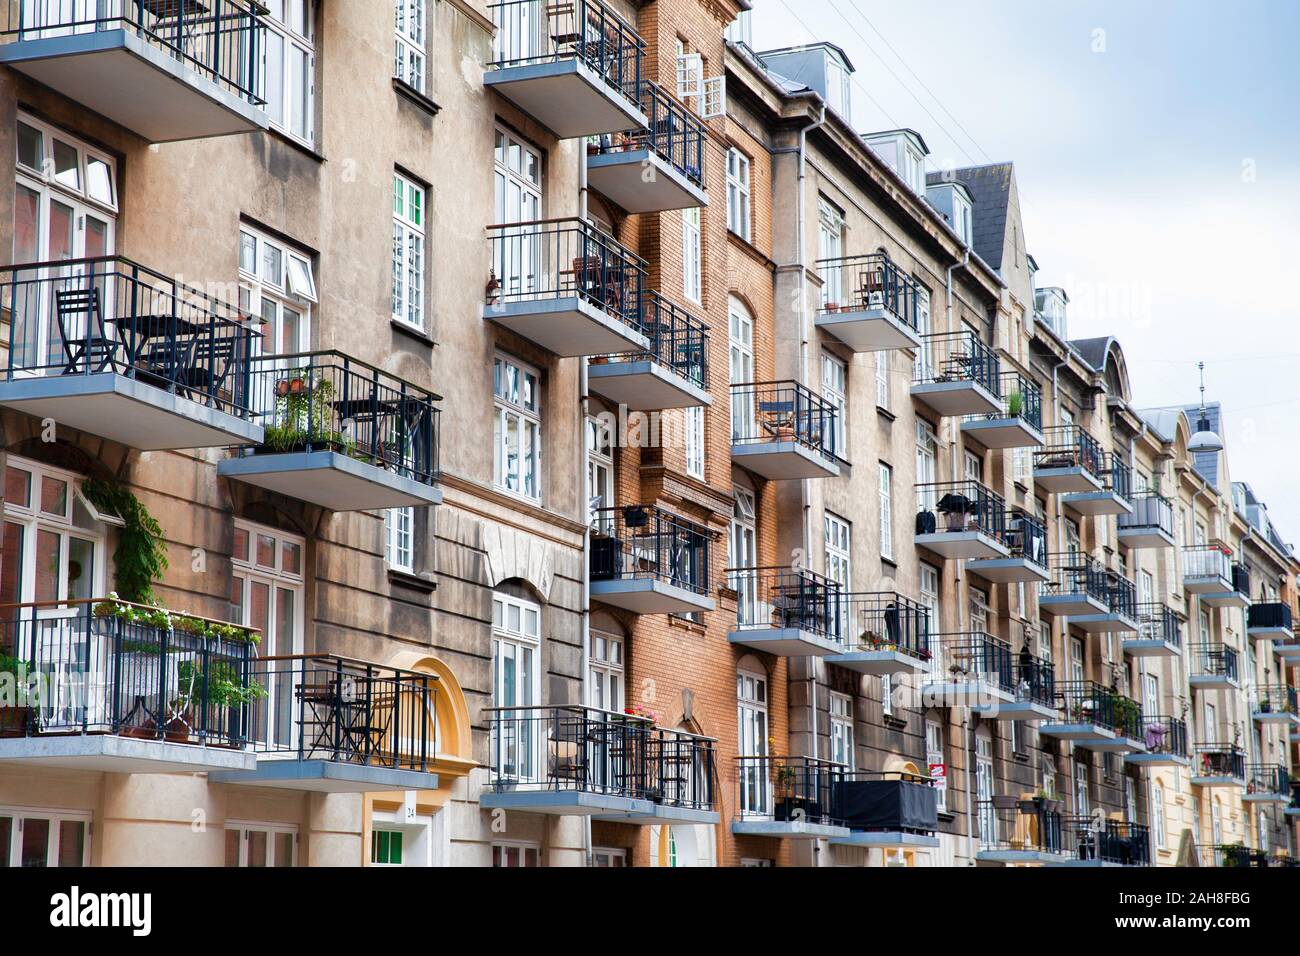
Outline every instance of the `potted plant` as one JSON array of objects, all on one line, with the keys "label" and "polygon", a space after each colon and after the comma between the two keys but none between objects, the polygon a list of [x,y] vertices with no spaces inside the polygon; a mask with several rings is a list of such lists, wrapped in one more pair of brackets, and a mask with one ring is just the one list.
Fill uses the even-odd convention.
[{"label": "potted plant", "polygon": [[1013,391],[1007,397],[1008,416],[1013,418],[1021,416],[1024,406],[1024,398],[1022,393],[1018,391]]},{"label": "potted plant", "polygon": [[[0,652],[0,738],[24,736],[27,732],[32,714],[31,708],[25,704],[26,698],[26,662],[20,660],[15,656]],[[6,702],[3,698],[8,694],[13,694],[13,702]]]}]

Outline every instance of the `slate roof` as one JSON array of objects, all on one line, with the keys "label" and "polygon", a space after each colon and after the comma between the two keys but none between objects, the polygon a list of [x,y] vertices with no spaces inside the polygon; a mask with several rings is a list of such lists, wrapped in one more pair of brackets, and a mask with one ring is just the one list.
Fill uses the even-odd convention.
[{"label": "slate roof", "polygon": [[927,185],[936,185],[954,179],[964,185],[971,193],[973,200],[972,221],[973,235],[972,250],[985,262],[995,270],[1001,271],[1010,198],[1010,188],[1014,168],[1012,163],[1006,162],[946,171],[927,173]]},{"label": "slate roof", "polygon": [[1108,352],[1114,338],[1109,336],[1070,340],[1070,345],[1090,368],[1099,372],[1104,370]]}]

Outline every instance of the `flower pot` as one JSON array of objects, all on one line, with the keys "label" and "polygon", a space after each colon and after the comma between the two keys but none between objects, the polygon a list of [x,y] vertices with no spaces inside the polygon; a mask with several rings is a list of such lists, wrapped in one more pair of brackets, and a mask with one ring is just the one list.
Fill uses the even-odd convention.
[{"label": "flower pot", "polygon": [[0,738],[7,738],[26,736],[32,715],[31,707],[13,707],[0,707]]}]

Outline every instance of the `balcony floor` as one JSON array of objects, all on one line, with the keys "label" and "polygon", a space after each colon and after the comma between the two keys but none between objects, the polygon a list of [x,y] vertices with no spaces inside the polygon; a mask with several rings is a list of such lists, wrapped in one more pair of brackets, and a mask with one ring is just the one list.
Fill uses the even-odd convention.
[{"label": "balcony floor", "polygon": [[786,480],[828,478],[840,475],[839,463],[825,457],[807,446],[795,440],[732,443],[732,456],[734,463],[759,476],[771,480]]},{"label": "balcony floor", "polygon": [[1145,766],[1167,766],[1190,767],[1192,762],[1190,758],[1167,752],[1135,752],[1126,754],[1124,759],[1128,763]]},{"label": "balcony floor", "polygon": [[855,352],[871,352],[901,349],[918,349],[921,344],[919,336],[885,308],[876,308],[819,313],[815,319],[816,327],[828,333]]},{"label": "balcony floor", "polygon": [[254,752],[218,746],[207,746],[104,734],[41,736],[0,739],[0,765],[23,765],[41,768],[120,773],[191,773],[229,770],[252,771],[258,761]]},{"label": "balcony floor", "polygon": [[1133,657],[1176,657],[1180,655],[1181,649],[1178,645],[1164,639],[1135,637],[1122,639],[1121,648],[1123,652]]},{"label": "balcony floor", "polygon": [[1090,516],[1103,516],[1132,514],[1133,508],[1131,502],[1114,492],[1103,490],[1064,494],[1060,500],[1064,504],[1081,515]]},{"label": "balcony floor", "polygon": [[626,578],[607,580],[594,580],[590,582],[590,596],[594,600],[638,614],[689,613],[699,611],[713,611],[716,607],[715,600],[690,589],[655,578]]},{"label": "balcony floor", "polygon": [[252,454],[218,462],[218,475],[227,477],[337,512],[369,510],[393,507],[437,505],[442,501],[442,494],[439,489],[338,452],[323,451]]},{"label": "balcony floor", "polygon": [[484,86],[494,90],[557,134],[562,139],[566,139],[645,128],[649,122],[638,106],[609,84],[586,63],[575,57],[563,60],[535,63],[488,70],[483,75]]},{"label": "balcony floor", "polygon": [[1268,711],[1252,710],[1252,720],[1260,723],[1279,724],[1291,727],[1300,726],[1300,715],[1283,711]]},{"label": "balcony floor", "polygon": [[861,650],[833,654],[825,658],[826,663],[835,665],[858,673],[870,675],[891,675],[901,673],[919,673],[927,669],[928,663],[909,654],[895,650]]},{"label": "balcony floor", "polygon": [[1075,746],[1097,752],[1105,752],[1126,754],[1133,753],[1140,753],[1146,750],[1145,742],[1134,738],[1116,735],[1117,736],[1080,739],[1074,741]]},{"label": "balcony floor", "polygon": [[1190,783],[1194,786],[1211,788],[1222,787],[1245,787],[1245,782],[1244,778],[1227,775],[1201,775],[1193,774],[1190,778]]},{"label": "balcony floor", "polygon": [[1238,681],[1225,675],[1219,674],[1209,674],[1207,675],[1190,675],[1187,679],[1189,684],[1193,689],[1222,690],[1239,689],[1240,685]]},{"label": "balcony floor", "polygon": [[1039,730],[1040,735],[1077,742],[1089,741],[1092,745],[1089,749],[1098,749],[1095,742],[1115,739],[1114,733],[1098,724],[1085,721],[1069,721],[1040,725]]},{"label": "balcony floor", "polygon": [[40,419],[50,418],[58,423],[143,451],[254,445],[264,440],[262,426],[136,379],[112,371],[85,375],[62,375],[16,378],[0,383],[0,403]]},{"label": "balcony floor", "polygon": [[1118,541],[1130,548],[1154,548],[1175,547],[1175,540],[1171,534],[1157,527],[1151,526],[1142,527],[1118,527]]},{"label": "balcony floor", "polygon": [[1275,637],[1273,647],[1273,655],[1291,663],[1296,661],[1300,661],[1300,643],[1278,643]]},{"label": "balcony floor", "polygon": [[1183,578],[1183,591],[1188,594],[1225,593],[1231,588],[1231,582],[1217,575],[1204,576],[1190,575],[1185,574]]},{"label": "balcony floor", "polygon": [[967,380],[944,382],[924,382],[911,385],[911,395],[940,415],[947,417],[994,414],[1000,411],[1000,403],[996,396],[981,384]]},{"label": "balcony floor", "polygon": [[1049,850],[1025,849],[982,849],[977,852],[975,858],[978,863],[1015,864],[1032,864],[1055,865],[1060,863],[1064,858],[1063,853]]},{"label": "balcony floor", "polygon": [[756,627],[739,630],[733,630],[728,633],[728,641],[733,644],[748,647],[781,657],[822,657],[844,653],[844,648],[841,643],[812,631],[796,628]]},{"label": "balcony floor", "polygon": [[741,836],[752,836],[785,839],[834,839],[849,836],[851,832],[847,827],[830,824],[815,823],[804,820],[792,821],[758,820],[745,820],[732,822],[732,833]]},{"label": "balcony floor", "polygon": [[1107,606],[1097,599],[1082,593],[1062,593],[1058,594],[1039,594],[1038,601],[1041,610],[1055,616],[1095,615],[1109,612]]},{"label": "balcony floor", "polygon": [[1089,633],[1108,633],[1137,631],[1140,625],[1136,620],[1124,614],[1109,611],[1104,613],[1077,615],[1070,615],[1069,623]]},{"label": "balcony floor", "polygon": [[559,357],[573,357],[647,351],[650,343],[645,336],[602,308],[580,296],[571,295],[557,298],[520,299],[484,306],[484,318],[513,331]]},{"label": "balcony floor", "polygon": [[941,679],[927,678],[922,681],[921,692],[923,707],[969,707],[987,710],[1014,703],[1014,698],[1012,694],[985,680],[972,676],[953,679]]},{"label": "balcony floor", "polygon": [[252,771],[226,771],[209,773],[209,781],[215,783],[325,793],[362,793],[400,790],[437,789],[439,785],[438,775],[433,773],[318,759],[299,760],[286,758],[262,756]]},{"label": "balcony floor", "polygon": [[965,567],[967,571],[978,575],[991,583],[1044,582],[1050,580],[1050,572],[1045,568],[1028,559],[1020,557],[1001,557],[1003,558],[980,559],[968,561]]},{"label": "balcony floor", "polygon": [[1289,803],[1291,798],[1289,793],[1261,792],[1244,793],[1241,798],[1244,802],[1253,803]]},{"label": "balcony floor", "polygon": [[[1253,640],[1267,640],[1275,642],[1286,642],[1295,639],[1292,629],[1281,626],[1248,626],[1247,631],[1248,636]],[[1277,649],[1275,644],[1275,654]]]},{"label": "balcony floor", "polygon": [[1010,554],[1008,548],[987,533],[978,530],[944,531],[940,530],[932,533],[914,535],[914,543],[948,559],[982,559],[1005,558]]},{"label": "balcony floor", "polygon": [[1081,466],[1062,466],[1064,467],[1040,468],[1036,466],[1033,470],[1033,480],[1036,489],[1053,494],[1099,492],[1104,485],[1101,480]]},{"label": "balcony floor", "polygon": [[1241,592],[1230,590],[1202,592],[1199,599],[1201,604],[1212,607],[1229,608],[1238,608],[1243,609],[1249,607],[1250,603],[1249,595]]},{"label": "balcony floor", "polygon": [[706,206],[708,201],[706,192],[651,148],[630,150],[586,156],[588,185],[609,198],[628,213],[643,214]]},{"label": "balcony floor", "polygon": [[972,707],[972,712],[991,719],[1017,721],[1047,721],[1059,719],[1059,710],[1054,706],[1034,701],[1011,700],[1007,702],[981,707]]},{"label": "balcony floor", "polygon": [[896,831],[849,831],[848,835],[830,838],[831,844],[869,848],[937,848],[940,844],[938,836]]},{"label": "balcony floor", "polygon": [[153,143],[187,140],[264,130],[269,126],[268,114],[202,76],[130,30],[115,29],[17,41],[0,45],[0,62],[65,95],[80,106],[104,116]]},{"label": "balcony floor", "polygon": [[963,435],[970,437],[989,450],[1036,447],[1043,446],[1044,438],[1042,432],[1020,418],[997,418],[962,422],[961,429]]},{"label": "balcony floor", "polygon": [[669,367],[647,359],[630,361],[613,361],[590,364],[588,370],[589,388],[615,404],[623,405],[632,411],[646,411],[711,405],[711,396],[696,384],[672,371]]}]

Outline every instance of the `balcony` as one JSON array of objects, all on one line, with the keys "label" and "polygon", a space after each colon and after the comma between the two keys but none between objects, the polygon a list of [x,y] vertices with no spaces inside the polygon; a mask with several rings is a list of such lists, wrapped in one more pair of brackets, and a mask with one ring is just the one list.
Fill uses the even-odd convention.
[{"label": "balcony", "polygon": [[[1249,607],[1247,617],[1247,634],[1253,640],[1271,640],[1275,642],[1288,642],[1294,639],[1291,607],[1281,602],[1262,602],[1253,604]],[[1276,653],[1277,644],[1273,646]]]},{"label": "balcony", "polygon": [[1122,753],[1141,752],[1146,748],[1141,708],[1135,701],[1090,680],[1058,682],[1057,691],[1063,716],[1056,722],[1040,725],[1040,735],[1074,742],[1078,746],[1092,750]]},{"label": "balcony", "polygon": [[1002,372],[999,383],[1000,409],[991,414],[967,416],[961,423],[962,433],[990,450],[1037,447],[1043,445],[1045,440],[1042,428],[1042,403],[1040,386],[1034,380],[1015,371]]},{"label": "balcony", "polygon": [[1006,557],[979,558],[966,561],[965,569],[992,583],[1018,583],[1022,582],[1041,583],[1050,580],[1051,576],[1048,566],[1046,530],[1042,522],[1020,509],[1013,509],[1007,512],[1001,542],[1008,552]]},{"label": "balcony", "polygon": [[[854,623],[849,597],[837,582],[807,569],[760,567],[727,570],[729,587],[736,592],[737,626],[727,636],[731,643],[783,657],[822,656],[846,653],[846,635]],[[901,631],[904,622],[901,617],[892,621]],[[885,625],[883,618],[876,624]]]},{"label": "balcony", "polygon": [[1183,622],[1177,613],[1160,602],[1142,602],[1136,606],[1138,630],[1123,635],[1121,642],[1123,652],[1133,657],[1176,657],[1181,655]]},{"label": "balcony", "polygon": [[258,443],[262,438],[262,427],[253,421],[248,404],[248,361],[260,337],[238,310],[143,266],[117,256],[9,266],[0,269],[0,309],[8,326],[8,363],[0,389],[0,404],[140,450],[170,450]]},{"label": "balcony", "polygon": [[[989,673],[986,681],[996,678],[1000,693],[1010,696],[1010,700],[997,700],[987,704],[974,703],[971,708],[972,712],[988,719],[1018,721],[1034,723],[1059,719],[1054,667],[1051,662],[1035,657],[1026,649],[1013,656],[1006,649],[997,665],[997,670]],[[986,650],[992,642],[984,641]]]},{"label": "balcony", "polygon": [[479,800],[482,809],[503,809],[555,815],[579,815],[633,824],[678,823],[717,824],[719,818],[714,806],[714,740],[657,725],[644,717],[574,705],[486,708],[489,724],[489,781]]},{"label": "balcony", "polygon": [[253,659],[249,666],[250,684],[263,690],[253,696],[247,709],[249,748],[258,755],[255,770],[225,770],[208,775],[212,783],[325,793],[359,793],[438,788],[439,776],[432,771],[436,747],[436,676],[330,655],[299,655]]},{"label": "balcony", "polygon": [[1131,549],[1171,547],[1175,546],[1173,509],[1170,501],[1157,493],[1148,491],[1136,494],[1131,499],[1133,509],[1131,513],[1120,513],[1118,520],[1118,540]]},{"label": "balcony", "polygon": [[264,79],[259,74],[266,33],[259,4],[238,0],[207,0],[203,3],[180,4],[167,0],[100,0],[96,3],[14,0],[9,4],[0,49],[0,62],[154,143],[204,138],[266,129],[269,121],[263,109]]},{"label": "balcony", "polygon": [[1255,689],[1251,703],[1252,719],[1260,724],[1271,723],[1281,724],[1288,728],[1300,728],[1300,700],[1295,687],[1284,684],[1259,684]]},{"label": "balcony", "polygon": [[597,510],[593,516],[590,546],[590,594],[593,599],[637,614],[688,613],[713,610],[717,604],[710,594],[710,547],[714,534],[705,527],[651,505],[632,505]]},{"label": "balcony", "polygon": [[1125,754],[1126,763],[1148,766],[1172,766],[1191,767],[1191,760],[1189,756],[1187,728],[1183,719],[1167,715],[1144,715],[1142,719],[1142,736],[1145,750]]},{"label": "balcony", "polygon": [[335,512],[439,504],[442,492],[437,488],[439,396],[350,356],[331,351],[259,356],[250,360],[249,391],[253,418],[265,433],[262,442],[239,456],[218,462],[217,474]]},{"label": "balcony", "polygon": [[999,414],[1003,408],[1000,393],[1001,372],[998,355],[971,330],[952,333],[939,333],[924,336],[920,347],[914,382],[911,389],[912,396],[938,414],[944,416],[990,415]]},{"label": "balcony", "polygon": [[1133,510],[1131,485],[1132,475],[1130,466],[1115,454],[1105,455],[1102,474],[1103,486],[1097,490],[1064,493],[1060,501],[1081,515],[1090,516],[1129,515]]},{"label": "balcony", "polygon": [[1059,800],[1044,796],[1019,798],[1007,795],[976,801],[976,826],[978,833],[977,863],[1011,865],[1060,865],[1067,857],[1066,838]]},{"label": "balcony", "polygon": [[928,611],[918,603],[894,592],[862,593],[855,592],[835,595],[837,606],[832,613],[844,639],[842,650],[825,658],[826,662],[858,673],[878,676],[916,673],[926,669],[931,658]]},{"label": "balcony", "polygon": [[490,226],[492,269],[484,317],[520,335],[561,358],[648,351],[651,341],[642,325],[646,286],[644,261],[582,219],[561,219]]},{"label": "balcony", "polygon": [[645,81],[641,88],[641,109],[648,121],[647,126],[625,132],[603,134],[587,145],[587,183],[629,213],[642,214],[705,206],[708,202],[704,181],[704,148],[707,132],[703,122],[676,98],[655,83]]},{"label": "balcony", "polygon": [[1070,624],[1090,633],[1106,633],[1139,630],[1136,588],[1133,583],[1116,571],[1102,570],[1099,582],[1100,595],[1106,605],[1105,612],[1071,615],[1069,619]]},{"label": "balcony", "polygon": [[1015,681],[1012,649],[1005,641],[981,631],[933,634],[929,637],[932,656],[930,666],[922,681],[921,693],[923,706],[938,708],[971,707],[987,713],[996,713],[999,708],[1015,703]]},{"label": "balcony", "polygon": [[69,601],[57,608],[47,604],[7,605],[7,621],[0,625],[0,685],[17,689],[15,705],[0,707],[0,766],[127,773],[180,773],[253,769],[257,758],[248,745],[247,707],[265,691],[250,674],[257,633],[235,625],[110,599]]},{"label": "balcony", "polygon": [[598,0],[574,0],[554,4],[541,0],[506,0],[487,5],[496,30],[492,59],[483,78],[485,84],[564,139],[646,127],[648,119],[639,106],[645,45],[636,30]]},{"label": "balcony", "polygon": [[822,298],[815,320],[816,325],[856,352],[868,352],[919,348],[922,340],[918,332],[919,288],[914,280],[882,253],[820,260],[815,266],[822,280]]},{"label": "balcony", "polygon": [[1068,851],[1060,865],[1068,867],[1142,867],[1151,865],[1149,826],[1135,822],[1112,819],[1099,820],[1093,816],[1072,816],[1062,819]]},{"label": "balcony", "polygon": [[1235,649],[1225,644],[1216,642],[1203,642],[1189,645],[1189,684],[1193,689],[1212,690],[1239,689],[1238,674],[1238,654]]},{"label": "balcony", "polygon": [[1075,425],[1058,425],[1044,428],[1046,447],[1034,453],[1033,477],[1036,490],[1048,493],[1075,493],[1084,494],[1100,492],[1105,488],[1106,478],[1103,453],[1099,442],[1087,431]]},{"label": "balcony", "polygon": [[732,461],[759,477],[771,480],[787,480],[835,477],[846,464],[840,457],[838,444],[842,426],[837,421],[838,413],[834,406],[802,385],[792,381],[736,384],[731,385],[732,419]]},{"label": "balcony", "polygon": [[1183,586],[1185,592],[1189,594],[1224,593],[1232,589],[1232,562],[1229,554],[1217,546],[1209,545],[1197,545],[1183,548],[1182,558]]},{"label": "balcony", "polygon": [[1288,804],[1291,798],[1289,774],[1285,766],[1260,763],[1246,764],[1245,789],[1242,799],[1254,803],[1273,803]]},{"label": "balcony", "polygon": [[1190,781],[1193,785],[1208,787],[1244,787],[1246,783],[1246,769],[1245,754],[1234,744],[1219,742],[1212,742],[1196,746],[1193,758],[1193,768]]},{"label": "balcony", "polygon": [[649,342],[648,350],[593,357],[590,361],[588,375],[590,390],[631,411],[643,411],[711,405],[712,400],[707,391],[708,332],[704,324],[654,291],[644,293],[642,308],[642,330]]},{"label": "balcony", "polygon": [[1290,802],[1285,810],[1285,816],[1292,818],[1300,817],[1300,781],[1293,780],[1291,785],[1292,787],[1292,793]]},{"label": "balcony", "polygon": [[849,835],[849,828],[833,814],[836,789],[845,769],[842,764],[800,756],[738,756],[736,762],[736,818],[732,824],[732,832],[737,835],[795,839],[822,839]]},{"label": "balcony", "polygon": [[1245,565],[1234,562],[1231,567],[1227,589],[1202,592],[1199,597],[1200,603],[1206,606],[1225,608],[1247,609],[1250,605],[1250,593],[1251,589],[1249,569]]},{"label": "balcony", "polygon": [[1285,641],[1278,638],[1274,638],[1272,646],[1273,655],[1286,662],[1288,666],[1295,666],[1300,663],[1300,640],[1293,639]]},{"label": "balcony", "polygon": [[833,815],[850,829],[848,835],[831,837],[832,844],[872,848],[934,848],[940,845],[935,832],[938,827],[938,794],[929,779],[903,773],[877,773],[858,771],[844,773],[835,783],[833,793]]},{"label": "balcony", "polygon": [[[1048,555],[1049,580],[1040,585],[1038,603],[1041,611],[1054,616],[1067,616],[1073,620],[1076,616],[1099,617],[1110,613],[1109,596],[1106,578],[1108,571],[1094,559],[1080,552],[1065,552]],[[1136,622],[1132,629],[1136,631]]]},{"label": "balcony", "polygon": [[914,543],[948,559],[1008,558],[1011,552],[1005,544],[1007,511],[1003,498],[976,480],[916,484],[917,502]]}]

